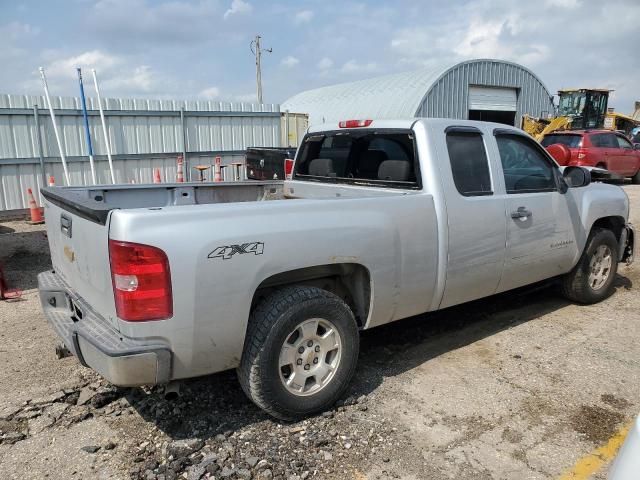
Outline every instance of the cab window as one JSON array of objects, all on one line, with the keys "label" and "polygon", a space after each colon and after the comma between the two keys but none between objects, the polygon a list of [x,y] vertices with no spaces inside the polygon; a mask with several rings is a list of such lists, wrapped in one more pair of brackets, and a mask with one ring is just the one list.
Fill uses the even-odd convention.
[{"label": "cab window", "polygon": [[454,182],[459,193],[464,196],[492,195],[491,179],[485,147],[481,133],[462,131],[449,131],[446,135],[447,146]]},{"label": "cab window", "polygon": [[507,193],[512,194],[534,192],[557,191],[555,166],[539,149],[532,141],[523,136],[515,134],[497,134],[496,138],[503,170]]},{"label": "cab window", "polygon": [[392,129],[366,130],[355,129],[350,131],[332,131],[307,135],[303,141],[293,178],[308,181],[352,184],[416,189],[420,188],[413,132],[406,130]]}]

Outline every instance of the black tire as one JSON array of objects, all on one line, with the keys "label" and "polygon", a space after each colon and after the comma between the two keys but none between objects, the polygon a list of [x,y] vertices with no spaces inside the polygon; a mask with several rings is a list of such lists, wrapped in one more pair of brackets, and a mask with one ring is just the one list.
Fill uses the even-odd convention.
[{"label": "black tire", "polygon": [[[618,243],[615,236],[611,230],[597,228],[592,231],[587,241],[586,247],[581,256],[577,264],[572,271],[562,277],[561,282],[561,291],[564,296],[570,300],[583,304],[591,304],[599,302],[610,296],[613,292],[613,284],[617,272],[618,260]],[[590,285],[589,278],[591,271],[590,263],[598,248],[603,245],[607,246],[611,253],[612,259],[610,268],[605,283],[599,288],[595,289]]]},{"label": "black tire", "polygon": [[640,168],[636,173],[631,179],[632,183],[635,184],[640,184]]},{"label": "black tire", "polygon": [[[293,286],[280,289],[271,294],[260,302],[250,316],[241,364],[237,371],[240,383],[247,396],[258,406],[274,417],[284,420],[295,420],[326,409],[332,406],[345,391],[355,371],[359,348],[359,331],[352,311],[342,299],[329,292],[315,287]],[[316,393],[305,396],[299,396],[287,390],[280,377],[279,354],[285,341],[301,322],[313,318],[321,318],[330,321],[335,327],[340,336],[342,344],[340,360],[330,381]]]}]

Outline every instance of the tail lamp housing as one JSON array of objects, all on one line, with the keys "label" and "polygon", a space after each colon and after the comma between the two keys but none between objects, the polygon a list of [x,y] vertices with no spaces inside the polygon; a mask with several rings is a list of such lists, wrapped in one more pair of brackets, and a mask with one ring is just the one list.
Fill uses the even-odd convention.
[{"label": "tail lamp housing", "polygon": [[286,158],[284,161],[284,167],[285,179],[287,180],[291,180],[292,178],[293,169],[294,165],[294,160],[292,159]]},{"label": "tail lamp housing", "polygon": [[110,265],[116,310],[117,316],[124,321],[139,322],[168,319],[173,316],[173,306],[170,269],[168,258],[164,251],[156,247],[137,243],[109,240]]}]

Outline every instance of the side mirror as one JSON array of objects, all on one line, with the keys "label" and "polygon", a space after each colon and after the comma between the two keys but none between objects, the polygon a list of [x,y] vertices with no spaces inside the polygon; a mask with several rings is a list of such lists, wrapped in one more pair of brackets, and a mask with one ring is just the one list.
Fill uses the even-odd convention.
[{"label": "side mirror", "polygon": [[640,150],[640,143],[637,143],[633,144],[634,151],[635,150]]},{"label": "side mirror", "polygon": [[583,187],[589,185],[591,182],[591,176],[590,171],[582,167],[576,166],[569,166],[564,168],[563,173],[563,177],[568,187],[573,188]]}]

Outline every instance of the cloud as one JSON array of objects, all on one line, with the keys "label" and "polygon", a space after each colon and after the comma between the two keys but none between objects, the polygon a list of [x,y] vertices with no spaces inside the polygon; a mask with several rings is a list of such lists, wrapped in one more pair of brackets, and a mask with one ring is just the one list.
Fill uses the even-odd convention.
[{"label": "cloud", "polygon": [[220,97],[220,89],[217,87],[208,87],[201,91],[200,92],[200,96],[207,99],[208,100],[215,100]]},{"label": "cloud", "polygon": [[309,23],[313,18],[314,16],[314,12],[310,10],[304,10],[297,12],[294,16],[294,17],[293,21],[295,25],[300,25],[305,23]]},{"label": "cloud", "polygon": [[244,93],[246,94],[241,94],[235,95],[231,98],[236,101],[247,103],[256,103],[257,101],[256,93]]},{"label": "cloud", "polygon": [[199,95],[209,100],[219,99],[220,95],[220,90],[219,88],[215,86],[211,86],[202,90]]},{"label": "cloud", "polygon": [[45,67],[46,72],[49,77],[77,78],[76,68],[95,68],[99,73],[103,71],[110,71],[113,67],[124,64],[122,59],[118,57],[99,50],[91,50],[77,55],[53,61]]},{"label": "cloud", "polygon": [[225,11],[224,16],[223,16],[225,20],[229,17],[236,14],[247,14],[251,12],[253,8],[251,4],[242,0],[233,0],[229,9]]},{"label": "cloud", "polygon": [[35,38],[40,32],[39,28],[26,23],[13,21],[0,26],[0,37],[2,40],[2,47],[0,47],[0,59],[14,59],[28,54],[25,43]]},{"label": "cloud", "polygon": [[288,56],[284,58],[283,58],[280,64],[288,68],[292,68],[300,63],[300,60],[297,58],[292,56]]},{"label": "cloud", "polygon": [[106,90],[115,91],[126,91],[131,93],[129,94],[146,93],[150,93],[155,90],[156,85],[154,81],[153,73],[150,66],[142,65],[134,68],[132,73],[124,72],[117,76],[111,78],[104,82],[105,88]]},{"label": "cloud", "polygon": [[[95,68],[99,76],[103,93],[120,96],[147,94],[156,94],[161,96],[165,93],[163,86],[167,87],[170,82],[154,72],[151,66],[136,64],[133,59],[123,56],[116,55],[100,50],[92,50],[50,61],[44,68],[53,91],[69,91],[71,86],[74,86],[70,93],[74,94],[78,67],[83,69],[85,85],[90,81],[90,74],[89,69]],[[60,57],[60,53],[55,51],[48,51],[45,56]]]},{"label": "cloud", "polygon": [[0,26],[0,33],[4,41],[11,40],[16,41],[24,38],[38,35],[40,33],[40,29],[30,24],[25,23],[17,21],[13,21],[6,24]]},{"label": "cloud", "polygon": [[[86,28],[92,39],[102,38],[111,49],[118,47],[128,52],[134,49],[141,49],[148,45],[168,45],[191,44],[197,39],[208,39],[212,34],[211,25],[218,21],[222,12],[217,0],[201,0],[190,2],[175,0],[160,2],[149,0],[98,0],[86,16],[85,21],[79,28]],[[212,33],[217,34],[218,28]]]},{"label": "cloud", "polygon": [[317,68],[321,70],[327,70],[331,68],[334,64],[333,60],[327,57],[323,57],[317,64]]},{"label": "cloud", "polygon": [[581,4],[579,0],[545,0],[545,6],[553,8],[554,7],[558,7],[568,9],[572,9],[577,8]]},{"label": "cloud", "polygon": [[350,60],[343,64],[343,65],[340,69],[342,73],[370,73],[375,72],[379,70],[379,66],[376,62],[363,63],[361,64],[354,60]]},{"label": "cloud", "polygon": [[546,45],[532,41],[524,43],[518,41],[521,28],[518,17],[509,17],[494,21],[474,20],[467,28],[466,34],[458,44],[453,46],[453,51],[463,58],[487,58],[510,59],[529,65],[535,65],[547,59],[551,49]]},{"label": "cloud", "polygon": [[[507,0],[477,0],[471,3],[459,4],[452,2],[435,7],[430,13],[430,18],[420,18],[417,13],[389,36],[387,49],[395,58],[396,68],[405,70],[419,66],[435,68],[473,58],[494,58],[512,61],[531,68],[549,88],[552,94],[559,88],[573,86],[609,86],[617,89],[609,104],[623,112],[629,112],[638,93],[632,85],[640,75],[640,63],[628,60],[636,57],[634,42],[629,41],[637,32],[637,19],[640,14],[640,4],[635,0],[611,0],[605,4],[592,0],[547,0],[538,3],[514,2]],[[393,59],[375,59],[388,71]],[[616,44],[616,55],[610,55],[611,44]]]}]

